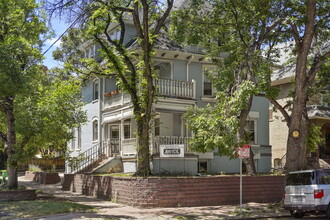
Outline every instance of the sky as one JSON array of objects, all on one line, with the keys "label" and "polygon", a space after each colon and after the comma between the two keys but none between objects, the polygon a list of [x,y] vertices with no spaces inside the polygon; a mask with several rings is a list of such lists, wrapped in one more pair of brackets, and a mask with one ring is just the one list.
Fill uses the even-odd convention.
[{"label": "sky", "polygon": [[[57,39],[60,35],[64,33],[69,25],[62,21],[57,18],[53,18],[51,22],[52,26],[53,29],[56,35],[54,38],[46,41],[44,46],[42,52],[46,51]],[[48,67],[48,69],[54,67],[63,65],[59,62],[55,61],[52,57],[52,53],[56,48],[60,46],[61,40],[58,40],[55,45],[54,44],[50,50],[44,55],[45,57],[44,62],[43,60],[44,65]]]}]

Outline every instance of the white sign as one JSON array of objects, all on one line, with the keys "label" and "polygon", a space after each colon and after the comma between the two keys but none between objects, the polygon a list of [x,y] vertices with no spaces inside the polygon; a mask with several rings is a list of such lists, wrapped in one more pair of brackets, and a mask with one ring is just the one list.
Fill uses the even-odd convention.
[{"label": "white sign", "polygon": [[239,148],[238,149],[238,157],[241,158],[249,158],[250,156],[250,145],[243,145],[243,147]]},{"label": "white sign", "polygon": [[180,144],[178,145],[160,145],[160,157],[184,157],[184,144]]}]

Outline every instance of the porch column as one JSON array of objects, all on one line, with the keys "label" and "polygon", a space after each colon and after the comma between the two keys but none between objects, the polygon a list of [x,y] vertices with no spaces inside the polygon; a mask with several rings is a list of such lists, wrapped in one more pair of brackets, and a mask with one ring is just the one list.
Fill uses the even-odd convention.
[{"label": "porch column", "polygon": [[122,147],[123,145],[122,143],[124,139],[124,119],[121,119],[120,133],[119,146],[120,151],[120,155],[123,156],[123,151]]},{"label": "porch column", "polygon": [[182,113],[180,116],[181,122],[181,127],[180,136],[185,137],[186,136],[185,131],[186,130],[185,127],[186,126],[184,122],[184,118]]}]

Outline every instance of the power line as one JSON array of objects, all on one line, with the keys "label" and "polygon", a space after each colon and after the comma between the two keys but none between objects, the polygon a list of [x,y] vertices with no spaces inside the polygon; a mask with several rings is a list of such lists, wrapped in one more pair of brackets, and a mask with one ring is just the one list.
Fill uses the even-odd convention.
[{"label": "power line", "polygon": [[81,15],[79,16],[78,16],[68,28],[55,40],[57,41],[55,41],[50,45],[46,51],[41,54],[44,55],[58,42],[68,31],[70,29],[76,24],[78,20],[82,15]]}]

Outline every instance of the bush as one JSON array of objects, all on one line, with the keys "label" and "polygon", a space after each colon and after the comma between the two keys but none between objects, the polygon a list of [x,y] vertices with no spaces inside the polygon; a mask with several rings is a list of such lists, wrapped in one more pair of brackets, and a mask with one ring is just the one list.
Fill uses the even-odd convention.
[{"label": "bush", "polygon": [[29,165],[28,171],[35,172],[42,172],[42,170],[38,165],[30,164]]}]

